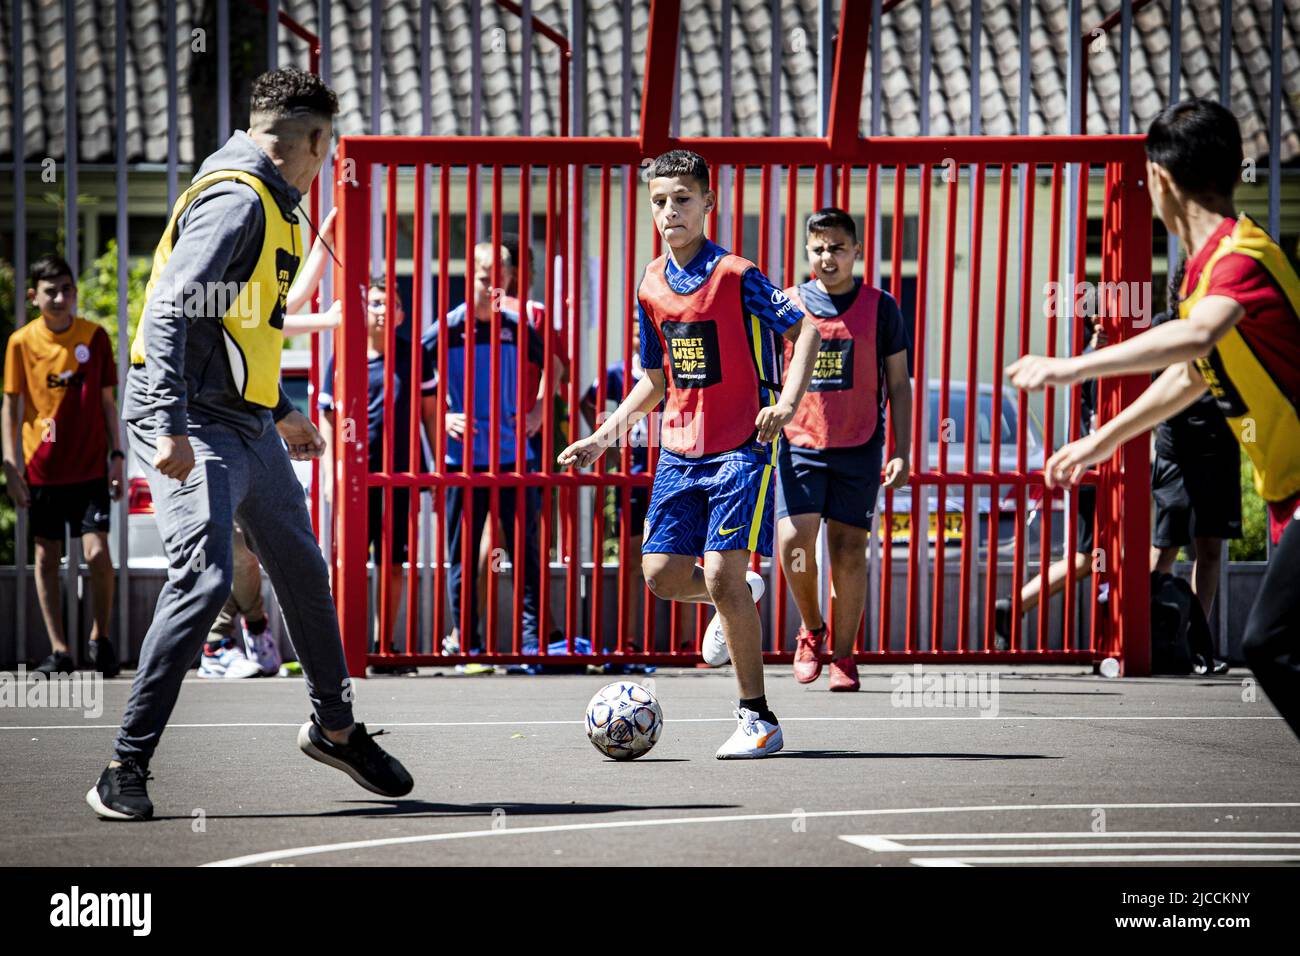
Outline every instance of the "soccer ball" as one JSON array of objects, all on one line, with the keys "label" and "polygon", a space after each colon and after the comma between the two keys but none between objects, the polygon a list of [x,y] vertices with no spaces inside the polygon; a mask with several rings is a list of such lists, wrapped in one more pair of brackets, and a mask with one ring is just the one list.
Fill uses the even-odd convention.
[{"label": "soccer ball", "polygon": [[651,692],[640,684],[628,681],[616,681],[601,688],[587,705],[585,717],[586,730],[591,743],[603,754],[616,760],[632,760],[645,754],[656,744],[662,732],[663,718],[661,707]]}]

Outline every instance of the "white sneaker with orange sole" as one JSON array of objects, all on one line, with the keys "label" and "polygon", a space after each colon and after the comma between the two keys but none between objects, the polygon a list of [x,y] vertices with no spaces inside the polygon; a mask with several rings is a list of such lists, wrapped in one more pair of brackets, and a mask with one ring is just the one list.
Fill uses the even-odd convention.
[{"label": "white sneaker with orange sole", "polygon": [[783,746],[783,737],[781,727],[777,724],[760,719],[757,713],[749,709],[742,708],[735,710],[735,715],[739,722],[736,730],[726,742],[720,747],[716,754],[717,759],[751,759],[769,756],[781,750]]}]

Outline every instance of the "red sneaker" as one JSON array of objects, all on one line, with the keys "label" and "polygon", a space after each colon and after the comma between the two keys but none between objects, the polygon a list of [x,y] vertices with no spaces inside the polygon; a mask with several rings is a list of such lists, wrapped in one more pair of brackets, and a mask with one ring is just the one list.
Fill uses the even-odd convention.
[{"label": "red sneaker", "polygon": [[830,665],[830,691],[835,692],[857,692],[860,688],[860,682],[855,661],[851,654],[844,657],[833,659]]},{"label": "red sneaker", "polygon": [[793,666],[795,678],[800,683],[811,683],[817,680],[822,670],[821,651],[826,632],[825,626],[818,633],[811,632],[802,624],[797,637]]}]

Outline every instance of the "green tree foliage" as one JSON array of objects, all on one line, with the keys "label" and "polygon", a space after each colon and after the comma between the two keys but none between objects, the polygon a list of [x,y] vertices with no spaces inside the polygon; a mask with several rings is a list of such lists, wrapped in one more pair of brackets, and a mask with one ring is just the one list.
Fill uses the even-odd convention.
[{"label": "green tree foliage", "polygon": [[1242,537],[1229,542],[1229,559],[1233,561],[1264,561],[1267,557],[1268,515],[1266,505],[1255,490],[1253,467],[1243,451],[1240,457],[1242,501]]}]

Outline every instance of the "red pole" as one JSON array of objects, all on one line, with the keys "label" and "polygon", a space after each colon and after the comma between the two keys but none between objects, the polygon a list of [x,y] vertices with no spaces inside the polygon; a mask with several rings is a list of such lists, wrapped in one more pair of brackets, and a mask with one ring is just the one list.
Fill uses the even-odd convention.
[{"label": "red pole", "polygon": [[446,523],[446,477],[445,460],[447,439],[445,418],[448,408],[447,384],[448,364],[448,327],[447,318],[450,307],[450,186],[452,171],[450,166],[444,165],[439,168],[439,250],[437,316],[438,327],[437,350],[437,430],[433,443],[434,458],[433,471],[439,480],[434,495],[434,510],[437,520],[437,532],[435,537],[433,653],[443,654],[442,639],[446,631],[445,604],[446,545],[448,530]]},{"label": "red pole", "polygon": [[927,311],[927,274],[932,170],[929,164],[922,164],[919,203],[919,234],[918,238],[913,379],[920,394],[913,404],[912,437],[913,476],[908,554],[906,645],[907,650],[917,650],[920,602],[919,587],[919,535],[928,535],[928,527],[918,527],[920,500],[926,489],[917,479],[928,467],[928,462],[921,459],[922,429],[925,424],[925,407],[928,402],[928,383],[925,379],[925,361],[928,318]]},{"label": "red pole", "polygon": [[[1049,636],[1050,619],[1049,612],[1050,597],[1047,590],[1048,573],[1050,565],[1053,495],[1044,482],[1041,500],[1040,556],[1039,572],[1043,587],[1038,609],[1038,623],[1037,650],[1043,651]],[[1064,175],[1064,164],[1053,164],[1049,216],[1050,230],[1048,272],[1048,281],[1051,286],[1059,288],[1059,266],[1061,223],[1062,183]],[[1044,416],[1043,453],[1044,463],[1052,456],[1055,406],[1055,388],[1047,388],[1044,395]],[[1055,296],[1056,307],[1048,317],[1046,355],[1050,357],[1055,355],[1057,326],[1061,312],[1060,297]],[[1073,565],[1069,564],[1066,571],[1067,591],[1074,587]]]},{"label": "red pole", "polygon": [[[516,422],[514,471],[522,476],[528,473],[526,411],[537,397],[526,393],[528,344],[533,333],[529,316],[530,269],[531,167],[525,164],[520,169],[518,228],[518,262],[514,263],[516,270],[516,301],[519,310],[516,331]],[[513,653],[522,653],[522,614],[525,579],[524,569],[526,560],[525,524],[530,489],[524,485],[514,490],[514,532],[512,552],[512,590],[513,600],[511,645]],[[539,618],[537,623],[539,643],[547,637],[545,623]],[[549,324],[551,314],[545,313],[542,318],[543,325]],[[549,402],[549,386],[545,394]]]},{"label": "red pole", "polygon": [[[598,288],[595,310],[598,324],[596,357],[593,366],[597,387],[596,405],[598,412],[606,407],[606,377],[604,373],[607,363],[608,333],[608,277],[611,168],[603,164],[600,170]],[[604,508],[607,485],[603,483],[607,472],[607,457],[603,455],[597,460],[594,471],[601,481],[595,487],[592,536],[591,626],[589,636],[592,652],[603,651],[604,534],[605,526]]]},{"label": "red pole", "polygon": [[[959,651],[967,650],[970,619],[970,604],[973,579],[973,566],[980,538],[979,519],[975,506],[979,491],[973,477],[976,466],[978,386],[979,298],[980,288],[984,193],[986,166],[979,164],[974,167],[972,208],[973,214],[970,244],[970,279],[968,299],[968,325],[966,379],[967,385],[964,430],[964,457],[963,468],[967,480],[964,496],[963,527],[959,592],[958,633],[957,647]],[[990,500],[989,523],[996,521],[996,502]]]},{"label": "red pole", "polygon": [[955,423],[949,422],[952,320],[955,268],[956,221],[959,167],[954,164],[945,168],[949,178],[947,194],[945,260],[940,369],[938,476],[936,487],[936,545],[934,569],[935,575],[932,611],[931,650],[943,650],[945,595],[946,524],[946,479],[948,468],[948,445],[951,438],[947,433]]},{"label": "red pole", "polygon": [[336,296],[342,300],[344,320],[336,334],[337,345],[336,445],[339,465],[334,497],[338,524],[338,561],[335,575],[339,622],[348,670],[354,676],[365,677],[369,607],[367,560],[367,501],[366,475],[368,454],[364,300],[370,254],[369,216],[371,181],[370,163],[349,163],[346,139],[340,146],[338,168],[352,172],[351,180],[339,180],[336,189],[336,204],[339,208],[338,234],[343,237],[343,267],[336,271]]},{"label": "red pole", "polygon": [[[1006,322],[1007,272],[1010,204],[1011,163],[1002,163],[1000,170],[996,285],[995,289],[993,375],[991,402],[991,471],[994,479],[989,486],[990,515],[989,520],[988,570],[985,610],[985,627],[983,650],[989,651],[995,631],[995,602],[999,598],[998,555],[1001,507],[997,479],[1002,473],[1001,461],[1002,391]],[[1012,597],[1013,612],[1019,607],[1017,594]]]},{"label": "red pole", "polygon": [[[422,325],[424,318],[422,306],[425,277],[422,267],[425,245],[424,213],[427,201],[425,181],[428,174],[428,165],[420,164],[415,167],[415,187],[413,229],[413,261],[412,304],[413,322],[410,333],[411,348],[410,381],[410,424],[408,469],[413,474],[424,473],[421,441],[423,368]],[[422,489],[417,487],[410,489],[408,500],[406,611],[406,653],[415,654],[419,646],[419,631],[417,627],[418,599],[417,551],[419,514]]]},{"label": "red pole", "polygon": [[[1124,476],[1122,491],[1124,505],[1122,522],[1123,558],[1115,592],[1109,597],[1116,618],[1125,676],[1148,676],[1151,672],[1149,558],[1150,526],[1150,476],[1148,439],[1144,434],[1126,443],[1120,453]],[[1123,223],[1120,241],[1122,264],[1121,280],[1131,289],[1149,288],[1151,281],[1152,216],[1149,196],[1145,183],[1145,153],[1135,148],[1133,158],[1123,165],[1121,182]],[[1145,376],[1127,376],[1120,381],[1122,401],[1125,408],[1137,400],[1149,383]],[[1129,296],[1130,306],[1137,297]],[[1149,323],[1150,315],[1140,317]]]},{"label": "red pole", "polygon": [[[893,490],[886,490],[884,514],[880,524],[884,531],[882,554],[880,624],[879,631],[879,647],[882,652],[889,650],[892,626],[893,514]],[[905,186],[905,165],[894,166],[894,193],[891,242],[891,295],[901,307],[902,297],[902,269]],[[887,457],[892,457],[895,448],[891,421],[895,411],[890,402],[886,421],[887,435],[886,439]],[[914,444],[920,439],[915,435],[911,438]],[[917,485],[913,490],[913,494],[919,493],[920,489]]]},{"label": "red pole", "polygon": [[[1023,389],[1017,392],[1016,482],[1014,492],[1016,503],[1016,517],[1013,552],[1012,611],[1010,629],[1012,653],[1020,652],[1021,647],[1022,607],[1020,597],[1025,567],[1025,507],[1026,489],[1023,480],[1027,472],[1027,441],[1028,395]],[[1035,163],[1025,164],[1022,176],[1023,198],[1019,345],[1018,356],[1030,353],[1030,304],[1032,297],[1032,267],[1034,243],[1034,205],[1036,188]]]}]

